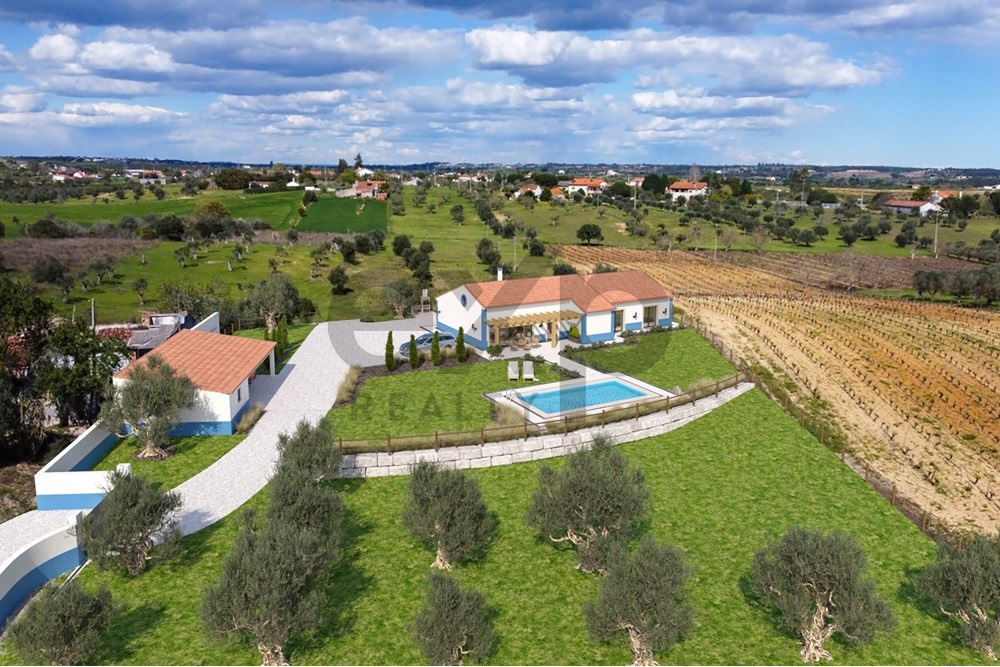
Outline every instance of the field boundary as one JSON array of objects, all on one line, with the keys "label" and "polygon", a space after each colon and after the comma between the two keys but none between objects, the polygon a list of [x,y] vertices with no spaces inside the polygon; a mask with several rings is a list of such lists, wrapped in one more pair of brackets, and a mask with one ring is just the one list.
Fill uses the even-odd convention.
[{"label": "field boundary", "polygon": [[964,537],[963,533],[952,528],[942,519],[899,490],[894,482],[873,469],[869,463],[851,451],[847,436],[831,422],[810,417],[805,410],[790,400],[786,391],[777,387],[775,378],[758,372],[751,366],[747,364],[719,337],[702,324],[697,318],[675,313],[675,320],[699,333],[738,369],[740,373],[762,390],[767,397],[778,405],[826,447],[835,453],[841,461],[881,495],[896,509],[936,542],[946,542],[961,548]]}]

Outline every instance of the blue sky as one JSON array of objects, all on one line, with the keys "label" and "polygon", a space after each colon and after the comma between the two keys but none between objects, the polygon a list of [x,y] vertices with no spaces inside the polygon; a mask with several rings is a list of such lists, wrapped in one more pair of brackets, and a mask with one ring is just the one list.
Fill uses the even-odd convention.
[{"label": "blue sky", "polygon": [[530,3],[512,0],[379,0],[343,3],[320,0],[206,0],[66,2],[62,0],[4,0],[0,6],[0,154],[63,154],[322,164],[361,153],[368,164],[436,161],[751,164],[759,162],[1000,167],[1000,139],[994,110],[1000,106],[1000,4],[993,0],[589,0]]}]

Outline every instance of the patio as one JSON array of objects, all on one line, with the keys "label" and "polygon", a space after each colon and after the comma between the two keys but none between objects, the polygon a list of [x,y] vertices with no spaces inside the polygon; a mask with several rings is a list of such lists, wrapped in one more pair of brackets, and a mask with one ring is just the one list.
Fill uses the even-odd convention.
[{"label": "patio", "polygon": [[541,338],[533,333],[536,326],[546,329],[549,347],[556,348],[559,342],[559,324],[570,320],[578,324],[583,315],[581,312],[568,309],[561,310],[529,314],[521,314],[487,319],[486,323],[489,327],[491,343],[507,347],[514,351],[527,351],[541,346]]}]

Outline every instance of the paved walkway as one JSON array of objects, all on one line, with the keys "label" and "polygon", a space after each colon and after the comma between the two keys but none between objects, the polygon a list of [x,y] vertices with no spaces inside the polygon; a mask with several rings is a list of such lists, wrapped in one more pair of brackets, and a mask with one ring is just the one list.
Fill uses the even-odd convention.
[{"label": "paved walkway", "polygon": [[410,334],[432,325],[432,315],[426,314],[410,320],[374,323],[347,321],[320,323],[308,336],[278,376],[257,376],[251,388],[251,401],[264,403],[266,411],[246,438],[214,464],[177,487],[183,501],[179,527],[184,534],[192,533],[214,523],[236,510],[268,483],[277,459],[278,436],[283,433],[291,433],[302,419],[315,425],[333,407],[338,389],[351,365],[369,366],[383,363],[385,340],[389,330],[394,330],[394,340],[408,340]]}]

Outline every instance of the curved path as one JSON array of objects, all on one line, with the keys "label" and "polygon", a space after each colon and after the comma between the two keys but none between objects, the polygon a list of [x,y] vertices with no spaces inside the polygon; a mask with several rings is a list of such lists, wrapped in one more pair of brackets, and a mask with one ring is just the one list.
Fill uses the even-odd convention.
[{"label": "curved path", "polygon": [[183,501],[179,527],[184,534],[192,533],[214,523],[236,510],[268,483],[277,459],[278,436],[283,433],[291,433],[301,420],[316,424],[333,407],[338,389],[351,365],[369,366],[383,363],[386,331],[392,330],[397,345],[432,324],[432,315],[422,314],[416,318],[403,321],[366,323],[354,320],[322,323],[317,325],[277,376],[257,376],[251,388],[251,400],[265,405],[265,412],[247,437],[210,467],[176,487]]}]

